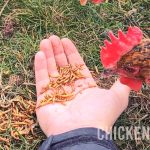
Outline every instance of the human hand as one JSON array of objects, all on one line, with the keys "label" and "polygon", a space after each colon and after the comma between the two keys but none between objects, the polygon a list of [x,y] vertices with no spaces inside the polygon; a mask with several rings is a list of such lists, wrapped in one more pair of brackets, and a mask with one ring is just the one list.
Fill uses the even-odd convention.
[{"label": "human hand", "polygon": [[[126,108],[128,104],[128,97],[130,92],[130,88],[120,83],[119,80],[112,86],[110,90],[101,89],[97,87],[96,84],[84,62],[73,43],[68,38],[61,39],[53,34],[49,39],[45,39],[41,41],[40,46],[40,50],[35,56],[35,75],[36,79],[37,101],[37,106],[44,97],[46,93],[41,94],[42,89],[49,83],[50,77],[54,77],[58,76],[57,66],[65,66],[69,64],[73,65],[78,64],[84,64],[84,70],[81,72],[87,77],[84,79],[80,79],[76,82],[75,86],[75,90],[81,90],[78,88],[86,88],[80,93],[78,93],[74,99],[65,103],[65,106],[59,103],[49,104],[40,108],[36,109],[37,118],[39,122],[40,126],[44,133],[48,136],[63,133],[75,129],[85,127],[93,127],[102,129],[106,131],[112,127],[116,120],[120,115]],[[96,86],[92,88],[88,88],[89,83],[90,85],[94,85]],[[78,87],[79,84],[83,86]]]}]

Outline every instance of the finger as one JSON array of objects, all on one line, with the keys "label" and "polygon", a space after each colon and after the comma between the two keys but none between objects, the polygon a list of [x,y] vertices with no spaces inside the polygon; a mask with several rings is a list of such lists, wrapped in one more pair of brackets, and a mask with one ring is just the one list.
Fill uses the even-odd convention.
[{"label": "finger", "polygon": [[47,65],[46,58],[43,52],[40,51],[36,53],[35,58],[34,64],[35,66],[35,74],[36,84],[37,96],[39,96],[42,91],[44,87],[46,87],[49,82],[49,78],[48,74]]},{"label": "finger", "polygon": [[84,65],[84,75],[91,76],[91,75],[83,60],[75,46],[72,42],[72,41],[66,38],[65,38],[61,40],[62,42],[63,47],[67,58],[68,59],[68,63],[72,65],[73,66],[80,65]]},{"label": "finger", "polygon": [[55,59],[57,65],[60,66],[66,66],[68,64],[66,56],[64,52],[64,51],[60,38],[57,36],[54,35],[49,38],[49,39],[52,45]]},{"label": "finger", "polygon": [[40,50],[43,51],[46,57],[47,65],[48,72],[50,76],[55,77],[59,75],[57,68],[55,59],[52,46],[50,41],[48,40],[50,39],[45,39],[41,41],[40,46]]},{"label": "finger", "polygon": [[[85,64],[83,60],[75,46],[72,42],[72,41],[66,38],[65,38],[61,40],[62,42],[63,47],[67,58],[68,59],[68,63],[72,65],[73,66],[79,65],[83,65],[83,68],[82,73],[87,79],[86,79],[89,84],[89,81],[91,85],[94,84],[95,86],[95,82],[94,79],[93,79],[91,74],[89,70]],[[89,77],[91,79],[88,79]]]},{"label": "finger", "polygon": [[119,94],[117,95],[127,95],[128,96],[131,90],[131,88],[123,84],[119,81],[119,78],[113,85],[111,88],[111,90],[117,91],[115,92]]}]

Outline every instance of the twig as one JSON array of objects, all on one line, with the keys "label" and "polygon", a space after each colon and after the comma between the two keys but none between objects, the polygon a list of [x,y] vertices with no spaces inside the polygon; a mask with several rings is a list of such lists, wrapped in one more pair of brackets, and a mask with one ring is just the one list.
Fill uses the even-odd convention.
[{"label": "twig", "polygon": [[10,0],[7,0],[2,8],[0,12],[0,16],[1,16],[5,8]]},{"label": "twig", "polygon": [[2,89],[2,71],[0,71],[0,89]]},{"label": "twig", "polygon": [[23,85],[34,86],[37,84],[25,82],[24,81]]}]

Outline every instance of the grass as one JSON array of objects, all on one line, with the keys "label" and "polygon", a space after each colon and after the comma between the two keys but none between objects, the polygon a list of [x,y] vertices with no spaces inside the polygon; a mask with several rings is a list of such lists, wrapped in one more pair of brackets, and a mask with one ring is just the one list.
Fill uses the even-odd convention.
[{"label": "grass", "polygon": [[[34,55],[39,49],[40,40],[52,34],[55,34],[61,37],[67,37],[73,40],[89,68],[93,70],[97,68],[101,71],[102,67],[99,58],[99,45],[103,45],[103,40],[108,38],[107,33],[109,30],[113,30],[116,34],[119,27],[126,32],[128,25],[133,25],[140,26],[144,33],[145,38],[150,36],[150,25],[149,0],[129,0],[125,3],[120,1],[120,4],[115,0],[99,5],[94,5],[89,3],[84,7],[80,6],[78,0],[49,0],[45,1],[37,0],[9,0],[5,8],[4,7],[6,1],[0,0],[0,10],[4,8],[0,15],[0,73],[1,75],[0,88],[6,87],[10,82],[11,77],[15,75],[18,76],[18,84],[15,84],[5,91],[2,95],[8,100],[18,95],[24,96],[24,98],[36,100],[34,81],[33,63]],[[150,116],[149,112],[150,106],[150,88],[144,85],[142,91],[137,94],[133,93],[131,94],[129,107],[123,115],[121,116],[116,125],[149,125]],[[150,141],[123,141],[117,140],[117,145],[123,150],[150,150]],[[32,144],[26,139],[20,136],[20,142],[11,142],[11,149],[36,149],[42,138],[42,134],[39,134],[39,138],[35,139]],[[109,87],[110,83],[105,82],[100,80],[103,84],[100,86]],[[9,23],[9,30],[5,28]]]}]

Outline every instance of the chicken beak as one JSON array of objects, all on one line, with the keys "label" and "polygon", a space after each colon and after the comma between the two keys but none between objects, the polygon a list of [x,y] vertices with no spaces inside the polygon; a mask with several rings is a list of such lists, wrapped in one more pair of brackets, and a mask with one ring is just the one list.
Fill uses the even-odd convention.
[{"label": "chicken beak", "polygon": [[87,1],[88,0],[80,0],[80,4],[83,6],[86,5]]}]

